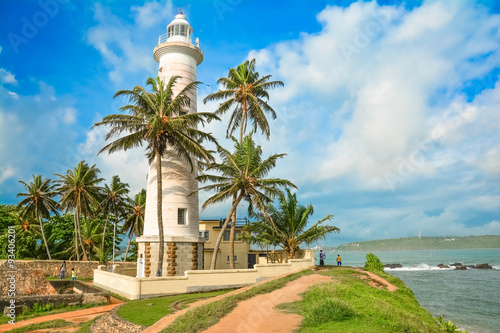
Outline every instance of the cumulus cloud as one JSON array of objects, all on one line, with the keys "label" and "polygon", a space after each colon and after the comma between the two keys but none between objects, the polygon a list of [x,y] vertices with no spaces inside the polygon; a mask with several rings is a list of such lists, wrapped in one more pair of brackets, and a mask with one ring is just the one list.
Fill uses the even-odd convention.
[{"label": "cumulus cloud", "polygon": [[[340,208],[353,229],[352,221],[357,221],[354,233],[371,238],[383,235],[373,227],[384,223],[395,226],[394,230],[405,232],[404,227],[396,228],[400,224],[430,226],[438,220],[443,231],[450,227],[458,233],[495,231],[495,224],[488,219],[475,222],[485,227],[464,226],[471,221],[457,222],[455,213],[446,213],[439,217],[427,216],[422,207],[432,206],[431,201],[424,199],[417,204],[403,199],[411,192],[422,194],[435,191],[446,197],[452,197],[457,183],[463,189],[460,195],[466,201],[481,189],[496,192],[482,177],[487,176],[499,179],[499,143],[497,131],[500,126],[498,77],[491,74],[500,64],[500,16],[488,13],[486,8],[467,2],[428,1],[410,11],[398,6],[380,6],[375,2],[356,2],[346,8],[328,6],[316,16],[323,29],[315,34],[303,33],[299,39],[277,43],[266,48],[250,52],[248,58],[256,58],[259,73],[271,73],[285,82],[285,88],[272,93],[271,102],[278,111],[278,120],[273,124],[272,148],[278,151],[293,151],[280,171],[291,176],[302,189],[298,196],[315,198],[322,206],[321,197],[335,197],[335,191],[347,189],[391,197],[399,208],[387,216],[379,207],[370,207],[362,219],[354,217],[362,212],[346,207]],[[454,202],[441,202],[441,209],[453,211]],[[478,201],[478,207],[490,205],[492,201]],[[500,209],[497,203],[493,210],[497,215]],[[408,233],[415,234],[415,229],[406,228]],[[455,179],[449,179],[449,173],[455,174]],[[395,191],[393,196],[387,190]],[[423,188],[424,183],[431,188]]]},{"label": "cumulus cloud", "polygon": [[[155,32],[162,31],[166,31],[165,26],[162,30],[157,29],[153,29],[161,23],[165,23],[165,18],[173,15],[172,5],[170,1],[163,4],[154,1],[146,3],[142,6],[132,6],[131,10],[134,14],[134,22],[128,22],[112,13],[110,8],[106,7],[99,3],[94,3],[94,18],[97,23],[94,27],[90,28],[87,35],[87,42],[97,50],[105,60],[110,69],[109,74],[110,80],[116,84],[120,83],[131,74],[143,72],[148,73],[148,77],[157,75],[158,66],[156,62],[151,56],[152,49],[156,44]],[[143,81],[145,82],[146,75]]]},{"label": "cumulus cloud", "polygon": [[0,68],[0,83],[5,84],[17,84],[17,82],[14,75],[10,72],[2,68]]}]

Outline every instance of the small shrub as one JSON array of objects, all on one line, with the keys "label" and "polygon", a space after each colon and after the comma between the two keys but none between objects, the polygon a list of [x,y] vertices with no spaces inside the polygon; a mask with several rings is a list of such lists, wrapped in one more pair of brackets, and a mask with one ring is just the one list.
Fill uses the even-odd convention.
[{"label": "small shrub", "polygon": [[446,333],[467,333],[467,331],[466,330],[462,330],[460,329],[449,320],[448,322],[445,322],[442,314],[441,316],[437,318],[438,321],[442,326],[445,330]]},{"label": "small shrub", "polygon": [[365,267],[365,269],[368,270],[375,271],[379,271],[383,272],[384,270],[384,266],[383,264],[377,256],[370,252],[366,255],[367,262],[366,260]]},{"label": "small shrub", "polygon": [[307,326],[315,326],[324,323],[332,321],[342,321],[350,318],[354,316],[355,314],[354,310],[352,309],[343,302],[331,299],[328,299],[320,303],[312,309],[311,313],[306,318],[304,324]]}]

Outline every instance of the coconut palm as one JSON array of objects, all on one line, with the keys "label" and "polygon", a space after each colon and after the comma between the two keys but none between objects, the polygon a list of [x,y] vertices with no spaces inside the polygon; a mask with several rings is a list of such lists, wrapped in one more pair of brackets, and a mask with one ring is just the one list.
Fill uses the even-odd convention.
[{"label": "coconut palm", "polygon": [[258,72],[255,72],[255,59],[244,62],[236,68],[230,69],[227,77],[222,77],[217,82],[223,89],[209,95],[204,100],[204,104],[208,101],[223,100],[216,112],[217,115],[221,115],[227,112],[229,109],[234,108],[231,116],[226,135],[229,138],[238,126],[240,129],[240,142],[242,142],[249,119],[253,122],[253,130],[256,131],[258,127],[269,140],[270,130],[265,113],[269,113],[274,120],[276,117],[276,112],[264,99],[270,99],[267,90],[284,85],[282,81],[270,81],[271,75],[260,77]]},{"label": "coconut palm", "polygon": [[51,183],[51,179],[42,179],[42,175],[32,175],[34,181],[27,183],[20,181],[19,182],[23,184],[28,192],[26,193],[19,193],[16,197],[26,197],[18,203],[18,207],[23,207],[22,214],[23,218],[25,218],[29,215],[38,220],[42,237],[47,253],[49,260],[51,260],[51,255],[44,232],[42,220],[44,218],[49,219],[52,213],[57,215],[59,214],[57,210],[58,206],[57,202],[53,198],[58,194],[55,190],[55,185]]},{"label": "coconut palm", "polygon": [[133,236],[141,236],[143,232],[146,200],[146,190],[142,189],[135,197],[133,201],[131,199],[128,208],[128,213],[125,219],[124,225],[122,227],[123,232],[124,230],[124,235],[128,233],[129,241],[128,239],[127,247],[125,252],[124,261],[127,261],[127,256],[129,249]]},{"label": "coconut palm", "polygon": [[150,78],[146,81],[152,92],[147,92],[142,86],[137,86],[130,90],[119,90],[114,97],[128,97],[130,104],[123,106],[119,109],[130,114],[119,114],[109,115],[93,126],[109,126],[110,129],[106,136],[106,140],[115,137],[119,138],[106,145],[99,153],[106,151],[110,153],[121,150],[126,150],[147,143],[146,152],[150,165],[156,161],[157,183],[157,213],[159,236],[159,255],[157,276],[162,276],[164,249],[164,242],[162,208],[162,183],[161,158],[167,155],[172,155],[188,161],[192,171],[195,167],[196,159],[202,159],[208,162],[213,160],[211,153],[200,144],[204,139],[216,143],[215,138],[210,134],[197,129],[198,125],[219,118],[212,113],[186,113],[186,109],[191,103],[190,95],[199,83],[195,81],[185,86],[178,94],[174,94],[173,87],[180,78],[179,76],[173,76],[166,84],[159,78]]},{"label": "coconut palm", "polygon": [[[101,251],[104,251],[105,238],[106,234],[106,229],[109,219],[109,214],[111,213],[115,216],[115,220],[113,231],[113,244],[116,237],[116,224],[120,217],[125,214],[127,196],[129,192],[129,184],[121,182],[119,176],[116,175],[112,177],[111,185],[105,184],[104,190],[105,196],[104,200],[101,202],[101,206],[106,218],[102,235]],[[115,247],[113,247],[112,259],[114,264],[115,252]]]},{"label": "coconut palm", "polygon": [[15,220],[15,229],[20,233],[26,233],[36,238],[40,238],[42,234],[40,226],[37,221],[36,221],[32,218],[28,216],[24,216],[21,214],[17,212],[12,212],[11,215]]},{"label": "coconut palm", "polygon": [[92,216],[94,208],[98,206],[103,196],[102,192],[103,190],[99,183],[103,181],[103,178],[97,178],[100,171],[95,165],[89,166],[85,161],[81,161],[77,167],[67,171],[67,175],[56,174],[60,179],[56,181],[59,185],[58,190],[61,196],[60,205],[65,209],[65,213],[73,212],[74,216],[75,236],[75,248],[77,260],[81,260],[78,247],[82,248],[83,257],[84,261],[88,258],[86,249],[83,242],[80,223],[80,218],[82,215],[87,218]]},{"label": "coconut palm", "polygon": [[[308,220],[312,215],[314,211],[312,204],[307,206],[299,205],[297,200],[296,193],[292,194],[288,188],[286,194],[281,196],[277,206],[269,205],[266,208],[269,215],[266,215],[260,212],[255,215],[258,221],[246,226],[243,229],[249,233],[242,233],[241,238],[249,242],[259,245],[279,245],[289,254],[289,258],[292,259],[302,243],[309,245],[314,243],[332,233],[340,232],[339,228],[334,226],[321,224],[332,219],[333,215],[328,215],[317,222],[307,229]],[[277,228],[273,228],[268,221],[269,216],[274,222]]]},{"label": "coconut palm", "polygon": [[[235,144],[234,154],[219,146],[218,151],[223,163],[212,163],[207,166],[207,171],[213,170],[222,175],[201,175],[196,178],[201,182],[212,182],[213,184],[198,189],[217,192],[205,201],[202,207],[203,209],[210,205],[232,199],[232,205],[219,234],[215,246],[210,269],[215,269],[219,246],[226,228],[234,211],[242,199],[249,203],[249,213],[253,212],[254,207],[266,213],[266,204],[271,203],[274,197],[278,196],[282,193],[280,188],[287,187],[296,187],[291,181],[275,178],[264,178],[276,164],[277,160],[285,156],[285,154],[275,154],[262,161],[262,150],[260,146],[256,146],[252,138],[253,132],[249,133],[240,144],[233,136],[232,139]],[[234,268],[234,256],[230,254],[230,268]],[[231,226],[233,236],[236,222],[234,217]],[[231,254],[234,253],[234,245],[230,237],[231,247]]]}]

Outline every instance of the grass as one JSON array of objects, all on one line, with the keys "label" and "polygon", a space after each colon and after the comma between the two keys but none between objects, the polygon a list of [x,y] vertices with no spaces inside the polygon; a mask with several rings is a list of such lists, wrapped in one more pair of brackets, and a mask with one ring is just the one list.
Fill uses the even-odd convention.
[{"label": "grass", "polygon": [[15,328],[12,330],[8,332],[12,333],[21,333],[26,332],[43,329],[58,328],[62,327],[75,326],[73,323],[65,321],[65,320],[58,319],[58,320],[49,321],[35,324],[31,324],[23,327]]},{"label": "grass", "polygon": [[[22,314],[16,316],[16,321],[21,321],[38,317],[60,313],[63,313],[78,310],[86,309],[99,306],[106,305],[105,303],[98,303],[100,304],[92,303],[86,303],[88,304],[64,306],[57,307],[49,311],[37,312],[33,313],[29,309]],[[11,318],[2,316],[0,319],[0,325],[8,323]]]},{"label": "grass", "polygon": [[138,325],[145,326],[150,326],[163,317],[171,313],[172,312],[170,305],[175,302],[183,301],[185,306],[190,303],[202,298],[207,298],[217,296],[228,292],[232,290],[224,290],[220,291],[201,293],[185,294],[155,298],[131,301],[121,306],[117,309],[117,313],[121,318]]},{"label": "grass", "polygon": [[349,268],[334,268],[322,274],[334,277],[336,282],[327,283],[314,286],[304,293],[301,301],[281,305],[278,307],[305,317],[298,332],[360,332],[373,333],[412,332],[416,333],[431,332],[444,332],[437,322],[424,308],[420,307],[411,290],[407,288],[401,280],[381,272],[376,273],[398,287],[400,288],[393,292],[377,289],[369,286],[356,276],[362,273]]},{"label": "grass", "polygon": [[192,333],[202,331],[216,324],[223,317],[234,309],[239,301],[245,300],[257,295],[268,293],[274,290],[284,287],[287,283],[300,277],[312,273],[309,269],[291,275],[256,286],[240,294],[228,296],[221,300],[206,304],[189,311],[184,315],[176,319],[172,324],[162,331],[162,333]]},{"label": "grass", "polygon": [[91,333],[90,331],[90,327],[95,320],[100,317],[97,317],[93,319],[83,323],[83,324],[80,328],[76,333]]}]

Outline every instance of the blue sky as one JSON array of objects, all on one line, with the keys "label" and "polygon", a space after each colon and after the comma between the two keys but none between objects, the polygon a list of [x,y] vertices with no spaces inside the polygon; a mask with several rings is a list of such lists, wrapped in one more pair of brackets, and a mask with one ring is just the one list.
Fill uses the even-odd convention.
[{"label": "blue sky", "polygon": [[[186,1],[125,1],[1,0],[0,10],[0,203],[17,203],[16,194],[23,190],[17,180],[30,180],[32,173],[55,179],[54,173],[64,173],[82,160],[96,164],[108,182],[115,173],[130,184],[133,194],[146,186],[147,161],[142,150],[96,156],[104,142],[105,130],[90,128],[105,115],[116,113],[123,102],[112,98],[117,90],[145,84],[146,79],[157,75],[158,65],[151,54],[160,36],[182,6],[204,53],[204,61],[198,68],[198,79],[204,83],[198,91],[198,111],[214,111],[216,103],[203,105],[202,98],[217,89],[216,80],[247,58],[256,58],[258,71],[284,82],[285,87],[273,91],[270,100],[279,117],[271,123],[271,141],[257,137],[266,154],[287,153],[287,157],[279,162],[272,176],[290,179],[299,187],[298,196],[301,203],[315,205],[315,220],[329,214],[336,215],[331,223],[343,230],[323,243],[333,245],[350,241],[414,236],[421,232],[423,236],[500,234],[500,15],[500,5],[495,1],[386,1],[382,2],[246,0],[192,1],[186,9]],[[201,218],[219,218],[226,215],[228,205],[219,205],[201,212]],[[224,138],[227,119],[212,124],[205,128],[231,147]]]}]

